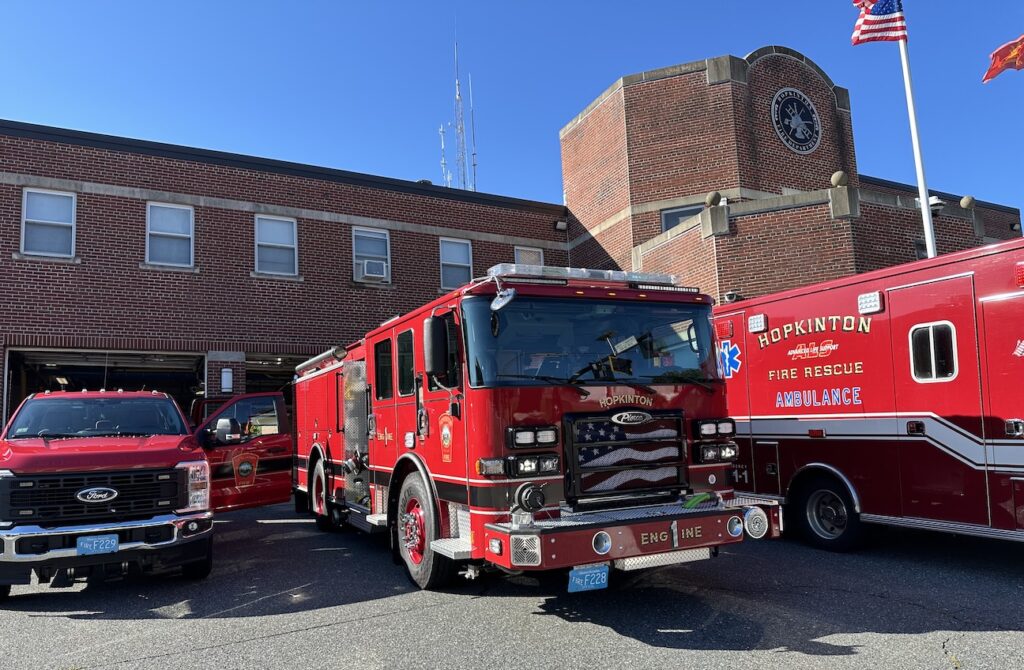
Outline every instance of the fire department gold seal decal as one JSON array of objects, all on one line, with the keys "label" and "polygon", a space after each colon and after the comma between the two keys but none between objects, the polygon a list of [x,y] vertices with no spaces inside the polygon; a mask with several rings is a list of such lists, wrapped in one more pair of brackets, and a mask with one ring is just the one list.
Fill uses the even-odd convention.
[{"label": "fire department gold seal decal", "polygon": [[448,463],[452,462],[453,417],[446,412],[439,417],[439,431],[441,442],[441,454],[442,462]]}]

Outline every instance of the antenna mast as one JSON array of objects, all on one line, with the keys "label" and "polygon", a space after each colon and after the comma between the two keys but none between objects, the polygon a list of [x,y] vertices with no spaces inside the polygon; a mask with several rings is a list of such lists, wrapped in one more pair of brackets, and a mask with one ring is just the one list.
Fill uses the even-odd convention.
[{"label": "antenna mast", "polygon": [[458,52],[456,39],[455,46],[455,98],[454,102],[456,145],[456,172],[458,187],[462,189],[469,189],[470,185],[468,181],[467,166],[467,147],[465,129],[463,104],[459,76]]},{"label": "antenna mast", "polygon": [[442,172],[442,182],[445,186],[450,188],[451,186],[452,175],[447,166],[445,140],[445,128],[443,122],[439,128],[441,151],[441,159],[440,163]]},{"label": "antenna mast", "polygon": [[469,72],[470,117],[471,133],[472,165],[471,180],[470,190],[477,191],[477,153],[475,135],[475,110],[473,100],[472,76]]}]

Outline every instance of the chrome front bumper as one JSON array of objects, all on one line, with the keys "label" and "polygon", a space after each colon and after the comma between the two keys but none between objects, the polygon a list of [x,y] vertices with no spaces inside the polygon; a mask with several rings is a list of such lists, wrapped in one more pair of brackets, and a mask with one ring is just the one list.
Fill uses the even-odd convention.
[{"label": "chrome front bumper", "polygon": [[[159,542],[134,541],[120,543],[116,556],[124,552],[156,550],[168,548],[208,536],[212,531],[212,511],[183,515],[162,515],[146,520],[90,524],[44,528],[39,526],[17,526],[0,529],[0,564],[16,564],[39,563],[57,559],[74,558],[78,556],[76,548],[53,549],[39,553],[18,554],[17,541],[29,538],[44,538],[68,536],[74,537],[125,531],[133,531],[170,526],[172,530],[171,539]],[[193,521],[199,521],[201,529],[193,533],[187,533],[185,526]]]}]

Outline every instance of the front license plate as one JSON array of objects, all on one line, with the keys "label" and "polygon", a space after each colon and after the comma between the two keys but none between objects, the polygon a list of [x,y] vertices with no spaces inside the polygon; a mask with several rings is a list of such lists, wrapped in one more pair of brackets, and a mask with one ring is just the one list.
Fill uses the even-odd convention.
[{"label": "front license plate", "polygon": [[609,570],[607,565],[596,565],[583,567],[575,568],[569,573],[568,593],[605,589],[608,585],[608,576]]},{"label": "front license plate", "polygon": [[78,555],[88,555],[114,553],[118,552],[119,544],[118,534],[110,534],[108,535],[100,535],[77,538],[77,551]]}]

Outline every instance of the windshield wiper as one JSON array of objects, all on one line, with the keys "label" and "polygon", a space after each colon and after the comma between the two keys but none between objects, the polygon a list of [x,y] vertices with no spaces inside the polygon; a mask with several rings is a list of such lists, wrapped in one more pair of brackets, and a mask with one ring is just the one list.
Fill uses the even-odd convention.
[{"label": "windshield wiper", "polygon": [[720,383],[721,380],[683,375],[676,373],[669,373],[652,378],[653,383],[658,383],[689,384],[698,386],[710,392],[714,391],[713,383]]},{"label": "windshield wiper", "polygon": [[81,436],[83,437],[151,437],[157,433],[145,432],[132,432],[110,431],[105,432],[89,433]]},{"label": "windshield wiper", "polygon": [[497,377],[526,379],[542,381],[554,384],[571,387],[579,393],[583,399],[591,395],[589,391],[581,386],[582,382],[572,379],[568,379],[545,375],[531,375],[509,374],[498,374]]}]

